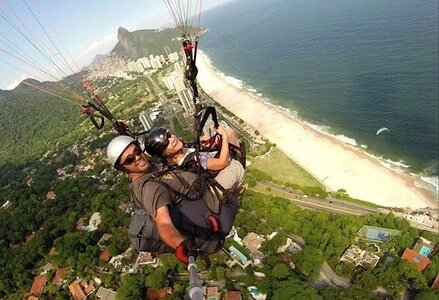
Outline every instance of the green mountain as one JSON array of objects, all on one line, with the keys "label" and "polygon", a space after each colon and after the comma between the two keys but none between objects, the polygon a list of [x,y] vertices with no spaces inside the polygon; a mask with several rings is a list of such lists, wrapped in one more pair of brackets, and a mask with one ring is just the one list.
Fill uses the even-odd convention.
[{"label": "green mountain", "polygon": [[[79,111],[80,107],[66,100],[61,99],[21,83],[16,89],[9,91],[0,90],[0,127],[2,131],[0,138],[0,166],[8,162],[18,162],[23,159],[32,158],[39,158],[46,152],[60,142],[67,141],[69,135],[82,121]],[[130,32],[120,26],[118,33],[118,42],[111,52],[116,55],[133,59],[150,55],[156,55],[165,54],[165,46],[169,47],[172,52],[180,50],[181,44],[178,39],[180,32],[176,29],[159,29],[141,30]],[[69,90],[80,90],[79,86],[70,86]],[[67,78],[63,80],[65,84],[75,81]],[[46,87],[49,83],[36,82],[38,84]]]},{"label": "green mountain", "polygon": [[0,165],[9,162],[15,162],[32,157],[38,158],[58,143],[81,122],[79,110],[80,106],[75,105],[70,102],[61,99],[28,86],[22,83],[16,89],[9,91],[0,91],[0,128],[2,128],[2,134],[0,134]]},{"label": "green mountain", "polygon": [[132,59],[137,59],[143,57],[149,56],[150,54],[155,55],[165,54],[165,46],[168,46],[172,52],[177,51],[181,48],[181,42],[177,39],[181,34],[177,29],[173,28],[159,29],[139,30],[132,32],[130,32],[121,26],[118,30],[118,42],[111,52],[111,54]]}]

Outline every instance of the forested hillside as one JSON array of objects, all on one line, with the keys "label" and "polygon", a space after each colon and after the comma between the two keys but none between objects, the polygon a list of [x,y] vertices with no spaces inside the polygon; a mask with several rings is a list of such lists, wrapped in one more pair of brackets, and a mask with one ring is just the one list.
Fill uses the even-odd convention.
[{"label": "forested hillside", "polygon": [[24,158],[32,157],[37,158],[42,155],[56,144],[63,141],[68,133],[82,122],[78,106],[66,101],[22,84],[15,89],[10,91],[0,91],[0,127],[3,131],[0,135],[0,166],[7,162],[17,162]]}]

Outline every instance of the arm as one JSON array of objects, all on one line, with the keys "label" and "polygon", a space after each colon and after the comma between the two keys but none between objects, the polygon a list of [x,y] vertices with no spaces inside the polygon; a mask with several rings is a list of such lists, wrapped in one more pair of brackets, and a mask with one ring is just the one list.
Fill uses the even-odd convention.
[{"label": "arm", "polygon": [[175,227],[170,217],[168,208],[167,206],[163,206],[157,209],[155,218],[155,222],[156,222],[159,234],[162,240],[169,246],[175,249],[180,245],[182,241],[186,239]]},{"label": "arm", "polygon": [[220,152],[220,156],[217,158],[211,158],[207,160],[207,169],[215,171],[224,169],[229,163],[229,145],[227,133],[223,127],[219,126],[216,130],[218,134],[220,134],[222,141]]}]

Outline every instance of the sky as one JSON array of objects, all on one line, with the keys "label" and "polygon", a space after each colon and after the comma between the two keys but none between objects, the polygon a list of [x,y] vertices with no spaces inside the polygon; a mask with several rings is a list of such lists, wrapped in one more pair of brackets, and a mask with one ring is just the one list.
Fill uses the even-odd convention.
[{"label": "sky", "polygon": [[[73,66],[80,68],[89,64],[96,54],[106,54],[117,44],[117,31],[120,26],[130,31],[157,28],[174,24],[165,2],[160,0],[15,0],[0,0],[0,90],[12,89],[23,79],[31,77],[40,80],[54,80],[61,77],[50,64],[50,60],[54,61],[57,65],[62,64],[62,56]],[[198,1],[202,1],[202,10],[206,10],[232,0],[191,0],[195,5]],[[70,55],[75,63],[71,63]],[[41,71],[49,72],[49,76]],[[41,49],[46,49],[42,54]],[[201,15],[201,25],[203,24]],[[72,68],[77,71],[76,67]]]}]

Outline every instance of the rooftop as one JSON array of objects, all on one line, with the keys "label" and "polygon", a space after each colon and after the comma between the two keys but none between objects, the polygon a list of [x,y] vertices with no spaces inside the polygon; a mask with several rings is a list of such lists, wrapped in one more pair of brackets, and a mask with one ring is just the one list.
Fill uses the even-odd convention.
[{"label": "rooftop", "polygon": [[56,284],[55,285],[59,284],[63,276],[67,271],[69,269],[65,268],[58,268],[52,281],[52,284]]},{"label": "rooftop", "polygon": [[363,250],[358,247],[354,245],[351,245],[345,252],[341,258],[340,257],[340,261],[344,261],[352,264],[356,266],[361,266],[365,268],[374,268],[378,262],[380,258],[376,255]]},{"label": "rooftop", "polygon": [[72,296],[74,300],[81,300],[86,299],[86,295],[85,294],[81,288],[78,282],[74,281],[69,285],[69,289]]},{"label": "rooftop", "polygon": [[419,272],[421,272],[432,262],[429,258],[422,255],[411,249],[408,248],[407,247],[402,256],[402,259],[407,260],[405,261],[411,262],[415,264]]},{"label": "rooftop", "polygon": [[164,287],[166,288],[158,289],[158,290],[150,288],[147,290],[146,299],[149,300],[153,300],[160,299],[165,297],[172,292],[172,288],[168,287]]},{"label": "rooftop", "polygon": [[246,248],[250,250],[251,253],[255,252],[265,240],[266,239],[253,232],[250,232],[245,238],[244,236],[243,242]]},{"label": "rooftop", "polygon": [[107,262],[110,260],[111,256],[108,249],[106,248],[104,248],[99,257],[100,260]]},{"label": "rooftop", "polygon": [[240,300],[242,299],[241,294],[241,292],[239,291],[227,291],[225,294],[223,299],[226,300]]},{"label": "rooftop", "polygon": [[43,291],[46,283],[47,281],[44,275],[37,275],[34,279],[34,281],[30,290],[30,293],[35,296],[36,296],[40,295]]},{"label": "rooftop", "polygon": [[101,287],[100,287],[97,292],[96,295],[99,299],[104,300],[114,300],[116,299],[116,295],[117,293],[115,291],[111,290]]}]

